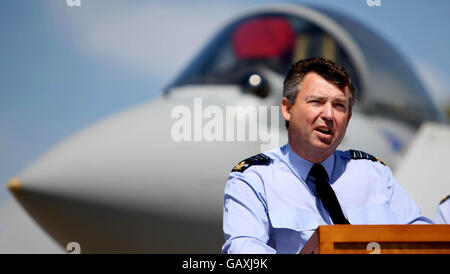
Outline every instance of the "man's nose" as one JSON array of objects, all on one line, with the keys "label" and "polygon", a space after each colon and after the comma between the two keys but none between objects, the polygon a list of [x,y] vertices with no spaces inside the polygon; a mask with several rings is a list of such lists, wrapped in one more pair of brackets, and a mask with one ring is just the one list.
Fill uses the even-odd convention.
[{"label": "man's nose", "polygon": [[322,113],[321,114],[321,118],[326,121],[333,121],[334,119],[334,111],[333,107],[331,103],[327,103],[323,105]]}]

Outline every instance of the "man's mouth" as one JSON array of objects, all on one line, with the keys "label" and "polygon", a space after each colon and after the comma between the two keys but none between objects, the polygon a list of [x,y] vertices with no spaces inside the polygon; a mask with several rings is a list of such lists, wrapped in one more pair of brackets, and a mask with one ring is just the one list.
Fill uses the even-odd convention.
[{"label": "man's mouth", "polygon": [[327,135],[331,135],[332,133],[330,129],[328,128],[316,128],[315,130]]}]

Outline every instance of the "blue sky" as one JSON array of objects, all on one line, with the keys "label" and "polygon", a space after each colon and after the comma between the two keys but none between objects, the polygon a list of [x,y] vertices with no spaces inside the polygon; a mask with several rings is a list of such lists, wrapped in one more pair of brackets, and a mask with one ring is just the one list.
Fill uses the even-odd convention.
[{"label": "blue sky", "polygon": [[[65,0],[30,1],[26,0],[5,0],[0,11],[0,32],[2,39],[0,46],[0,179],[2,185],[10,178],[16,175],[49,148],[73,133],[108,115],[160,95],[163,89],[227,20],[248,9],[273,3],[265,0],[243,1],[200,1],[81,0],[81,7],[68,7]],[[369,7],[364,0],[318,1],[298,1],[283,2],[312,3],[334,9],[360,20],[378,32],[396,47],[418,71],[440,102],[450,102],[449,82],[446,78],[450,71],[450,54],[448,50],[450,43],[450,23],[446,14],[450,9],[450,1],[442,0],[429,1],[423,0],[381,0],[381,7]],[[5,187],[0,187],[0,201],[9,197]]]}]

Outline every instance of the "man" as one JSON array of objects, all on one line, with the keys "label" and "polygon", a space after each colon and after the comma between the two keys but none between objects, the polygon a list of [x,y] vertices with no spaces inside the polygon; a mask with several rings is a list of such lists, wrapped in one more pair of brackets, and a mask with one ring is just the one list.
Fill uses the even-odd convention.
[{"label": "man", "polygon": [[352,108],[356,96],[356,92],[345,69],[337,66],[333,62],[320,58],[313,58],[296,62],[290,69],[285,79],[281,107],[288,131],[288,143],[280,148],[251,157],[239,163],[231,172],[225,190],[223,227],[226,241],[222,249],[222,253],[299,253],[318,225],[335,224],[393,224],[432,223],[429,219],[422,217],[414,201],[400,186],[395,180],[389,168],[369,154],[359,151],[335,151],[343,138],[352,115]]}]

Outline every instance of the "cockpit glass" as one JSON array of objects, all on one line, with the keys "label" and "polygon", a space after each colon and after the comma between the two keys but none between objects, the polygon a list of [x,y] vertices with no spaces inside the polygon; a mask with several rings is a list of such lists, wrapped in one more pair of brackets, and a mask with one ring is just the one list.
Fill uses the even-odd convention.
[{"label": "cockpit glass", "polygon": [[345,66],[349,71],[355,86],[359,90],[359,80],[355,72],[354,66],[345,52],[336,42],[334,38],[329,35],[317,26],[299,17],[277,13],[267,13],[245,18],[234,23],[217,35],[172,85],[171,87],[192,84],[231,84],[240,85],[243,74],[253,69],[265,68],[284,76],[287,72],[291,64],[301,59],[320,56],[335,61],[338,65]]}]

